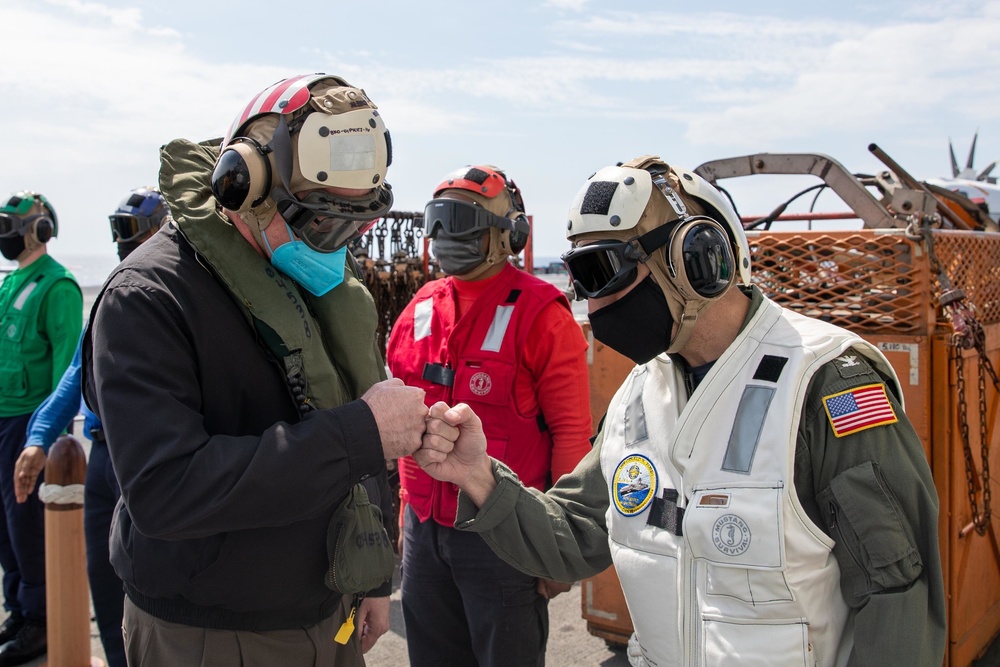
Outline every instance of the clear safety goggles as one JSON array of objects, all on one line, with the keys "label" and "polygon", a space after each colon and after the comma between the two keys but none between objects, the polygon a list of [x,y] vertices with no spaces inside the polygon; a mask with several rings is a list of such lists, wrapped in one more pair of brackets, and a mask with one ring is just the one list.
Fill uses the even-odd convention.
[{"label": "clear safety goggles", "polygon": [[374,190],[367,197],[351,198],[332,194],[321,190],[309,192],[302,198],[275,196],[278,211],[300,239],[316,252],[333,253],[369,231],[380,218],[391,206],[393,200],[390,188],[382,187]]},{"label": "clear safety goggles", "polygon": [[34,216],[21,217],[4,213],[0,213],[0,238],[6,238],[19,236],[23,236],[32,223],[41,219],[49,219],[49,216],[42,214],[32,215]]},{"label": "clear safety goggles", "polygon": [[499,216],[474,203],[451,199],[433,199],[427,205],[424,212],[424,227],[428,238],[434,239],[440,231],[448,237],[460,240],[467,240],[478,236],[491,227],[512,231],[516,230],[516,224],[511,219]]}]

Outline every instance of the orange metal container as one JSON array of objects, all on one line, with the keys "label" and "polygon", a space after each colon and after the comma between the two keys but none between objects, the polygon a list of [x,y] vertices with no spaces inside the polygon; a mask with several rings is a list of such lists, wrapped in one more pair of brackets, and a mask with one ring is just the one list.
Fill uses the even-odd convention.
[{"label": "orange metal container", "polygon": [[[949,356],[952,326],[936,300],[942,290],[924,244],[896,229],[840,232],[772,232],[748,234],[754,259],[754,282],[771,298],[787,307],[852,330],[882,349],[900,378],[908,416],[924,445],[940,500],[939,538],[944,570],[948,620],[946,667],[963,667],[972,663],[1000,632],[1000,508],[995,512],[984,536],[969,528],[971,513],[960,424],[957,371]],[[1000,368],[1000,234],[940,231],[933,233],[935,254],[950,283],[964,291],[986,335],[985,348],[993,368]],[[986,421],[992,494],[1000,504],[1000,429],[997,424],[1000,399],[988,374],[985,385],[985,415],[980,412],[976,350],[966,350],[961,357],[967,389],[968,429],[980,511],[983,507],[980,420]],[[584,581],[582,607],[591,634],[624,645],[633,629],[614,570]],[[632,363],[603,345],[591,345],[591,404],[595,427]]]}]

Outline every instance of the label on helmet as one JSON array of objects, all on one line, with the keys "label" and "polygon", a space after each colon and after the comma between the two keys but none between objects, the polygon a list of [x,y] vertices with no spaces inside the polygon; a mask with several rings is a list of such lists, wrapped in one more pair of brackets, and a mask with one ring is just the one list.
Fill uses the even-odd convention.
[{"label": "label on helmet", "polygon": [[309,114],[295,138],[297,142],[299,170],[306,180],[320,187],[327,186],[369,190],[382,184],[387,170],[388,155],[384,125],[376,110],[367,108],[334,115],[317,112]]}]

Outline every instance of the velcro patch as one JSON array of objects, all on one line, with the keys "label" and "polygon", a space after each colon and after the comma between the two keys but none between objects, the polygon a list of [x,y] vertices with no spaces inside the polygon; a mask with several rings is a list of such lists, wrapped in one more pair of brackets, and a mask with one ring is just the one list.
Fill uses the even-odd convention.
[{"label": "velcro patch", "polygon": [[784,366],[789,358],[770,355],[764,355],[759,364],[752,379],[773,382],[777,382]]},{"label": "velcro patch", "polygon": [[873,370],[867,360],[860,354],[853,350],[848,350],[842,355],[838,357],[832,362],[842,378],[847,379],[863,375],[872,373]]},{"label": "velcro patch", "polygon": [[466,179],[482,185],[490,174],[480,169],[473,167],[468,171],[464,177]]},{"label": "velcro patch", "polygon": [[618,186],[618,182],[612,181],[592,181],[589,186],[581,204],[580,214],[590,214],[607,215],[615,192]]},{"label": "velcro patch", "polygon": [[896,423],[898,419],[888,398],[883,384],[870,384],[824,397],[823,403],[834,434],[838,438],[874,427]]}]

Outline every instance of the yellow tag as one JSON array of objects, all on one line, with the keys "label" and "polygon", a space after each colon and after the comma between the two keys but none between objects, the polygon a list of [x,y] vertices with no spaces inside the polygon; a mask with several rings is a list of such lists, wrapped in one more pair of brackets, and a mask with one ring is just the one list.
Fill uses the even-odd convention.
[{"label": "yellow tag", "polygon": [[356,612],[356,608],[352,607],[351,612],[349,616],[342,625],[334,638],[336,643],[343,645],[347,644],[355,630],[354,618]]}]

